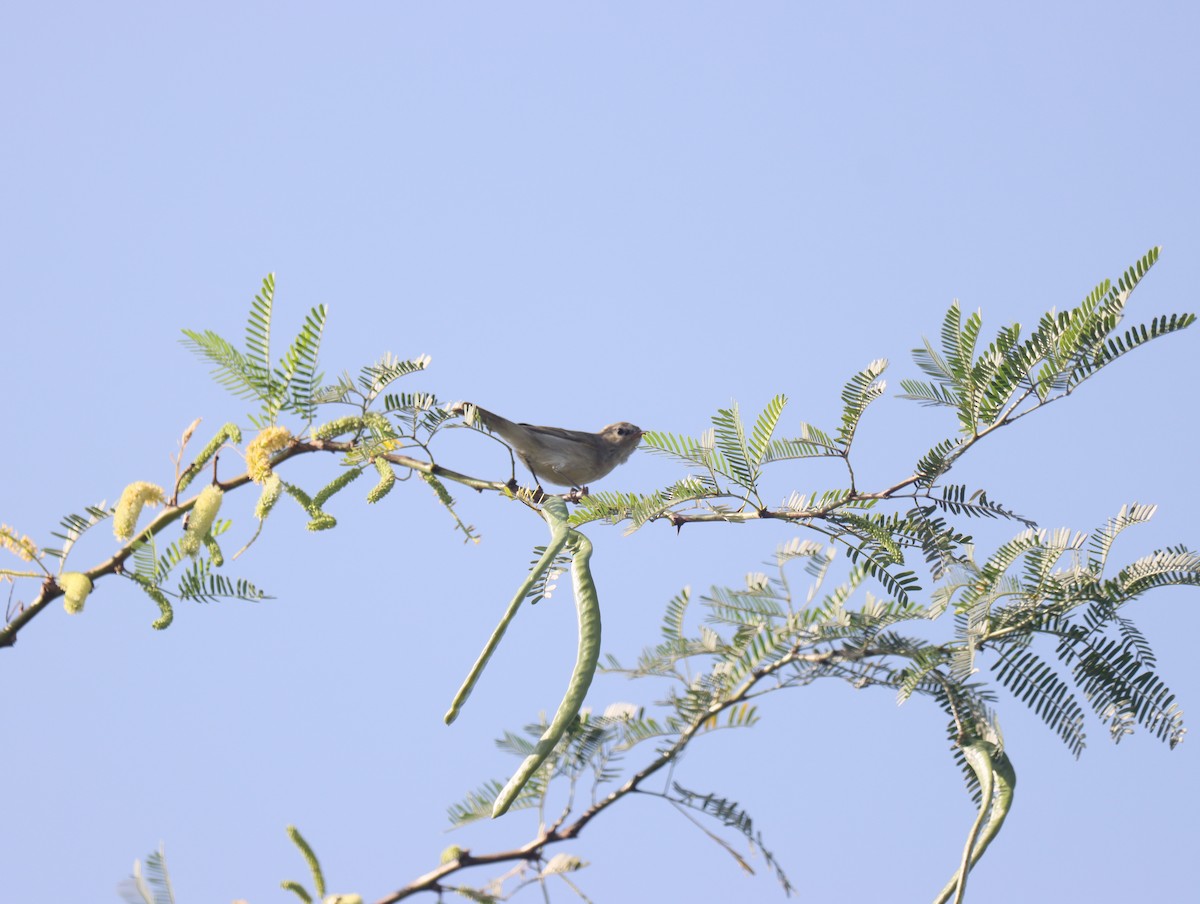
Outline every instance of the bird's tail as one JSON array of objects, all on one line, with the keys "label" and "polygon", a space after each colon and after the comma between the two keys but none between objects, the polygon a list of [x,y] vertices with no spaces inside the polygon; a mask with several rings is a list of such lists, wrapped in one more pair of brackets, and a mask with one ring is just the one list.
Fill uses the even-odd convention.
[{"label": "bird's tail", "polygon": [[456,402],[448,409],[451,414],[464,416],[468,424],[477,422],[483,425],[486,429],[503,437],[511,430],[517,426],[506,419],[470,402]]}]

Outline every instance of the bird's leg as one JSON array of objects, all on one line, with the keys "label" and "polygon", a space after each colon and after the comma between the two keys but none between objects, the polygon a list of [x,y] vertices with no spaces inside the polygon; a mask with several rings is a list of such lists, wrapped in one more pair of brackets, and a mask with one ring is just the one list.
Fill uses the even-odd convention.
[{"label": "bird's leg", "polygon": [[528,468],[534,479],[535,486],[532,495],[532,500],[534,504],[538,504],[545,498],[545,494],[540,484],[540,480],[530,462],[522,455],[522,459]]},{"label": "bird's leg", "polygon": [[580,502],[585,497],[589,495],[589,488],[585,486],[581,488],[571,488],[569,492],[564,495],[564,499],[569,502],[576,503]]}]

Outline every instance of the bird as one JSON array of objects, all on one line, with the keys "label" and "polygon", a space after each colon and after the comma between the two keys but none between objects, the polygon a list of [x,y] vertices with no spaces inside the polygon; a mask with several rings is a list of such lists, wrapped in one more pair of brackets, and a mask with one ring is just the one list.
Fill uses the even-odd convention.
[{"label": "bird", "polygon": [[459,402],[451,406],[450,414],[466,414],[473,409],[476,419],[486,428],[508,444],[534,477],[540,492],[542,479],[551,484],[578,489],[586,496],[589,484],[598,480],[629,459],[643,437],[643,430],[628,422],[618,422],[606,426],[597,433],[512,422],[472,403]]}]

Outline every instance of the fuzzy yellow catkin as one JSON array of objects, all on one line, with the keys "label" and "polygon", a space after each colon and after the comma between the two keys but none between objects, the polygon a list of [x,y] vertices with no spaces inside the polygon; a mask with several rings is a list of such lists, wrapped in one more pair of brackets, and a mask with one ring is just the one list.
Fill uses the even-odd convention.
[{"label": "fuzzy yellow catkin", "polygon": [[161,487],[145,481],[137,481],[126,486],[115,509],[113,525],[114,534],[117,539],[128,539],[133,536],[138,518],[144,505],[156,506],[164,501],[164,492]]},{"label": "fuzzy yellow catkin", "polygon": [[543,876],[576,871],[588,865],[576,855],[560,852],[552,857],[546,864],[542,871]]},{"label": "fuzzy yellow catkin", "polygon": [[293,437],[285,426],[274,426],[263,429],[247,446],[245,455],[248,474],[254,482],[263,483],[271,472],[270,465],[270,455],[286,447]]},{"label": "fuzzy yellow catkin", "polygon": [[157,630],[164,630],[173,622],[173,610],[169,601],[159,588],[143,584],[143,588],[160,609],[160,617],[152,623],[152,627]]},{"label": "fuzzy yellow catkin", "polygon": [[279,498],[283,487],[282,479],[276,474],[272,472],[266,479],[258,501],[255,508],[255,517],[261,521],[265,519]]},{"label": "fuzzy yellow catkin", "polygon": [[18,556],[25,561],[31,561],[41,556],[41,552],[29,536],[19,534],[16,529],[0,523],[0,548],[6,549]]},{"label": "fuzzy yellow catkin", "polygon": [[382,458],[377,457],[371,460],[381,478],[368,494],[366,498],[369,503],[376,503],[391,491],[396,481],[395,473],[389,462]]},{"label": "fuzzy yellow catkin", "polygon": [[93,589],[93,584],[91,580],[86,574],[75,572],[60,574],[55,580],[64,593],[64,608],[70,614],[77,614],[82,612],[86,599]]},{"label": "fuzzy yellow catkin", "polygon": [[332,894],[325,897],[324,904],[362,904],[363,900],[362,896],[358,894],[352,894],[344,895]]},{"label": "fuzzy yellow catkin", "polygon": [[205,536],[203,541],[211,562],[214,567],[222,567],[224,564],[224,557],[219,545],[214,537],[210,533]]},{"label": "fuzzy yellow catkin", "polygon": [[331,529],[336,526],[337,522],[335,518],[327,513],[323,512],[319,512],[316,516],[311,519],[306,526],[306,529],[313,532]]},{"label": "fuzzy yellow catkin", "polygon": [[236,444],[241,442],[242,437],[240,429],[235,423],[227,423],[221,429],[204,448],[194,461],[181,475],[175,491],[177,493],[184,490],[200,472],[203,467],[217,452],[226,440]]},{"label": "fuzzy yellow catkin", "polygon": [[188,524],[180,544],[180,551],[194,558],[198,553],[204,539],[210,531],[219,511],[224,492],[216,485],[210,485],[199,494],[189,517]]},{"label": "fuzzy yellow catkin", "polygon": [[364,424],[364,418],[357,416],[346,416],[334,420],[316,428],[313,432],[314,439],[327,440],[362,428]]}]

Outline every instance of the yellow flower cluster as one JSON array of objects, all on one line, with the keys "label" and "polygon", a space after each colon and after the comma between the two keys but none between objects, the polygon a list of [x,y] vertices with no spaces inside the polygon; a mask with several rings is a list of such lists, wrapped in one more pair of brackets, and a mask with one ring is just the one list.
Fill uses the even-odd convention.
[{"label": "yellow flower cluster", "polygon": [[38,547],[28,535],[19,535],[16,529],[0,523],[0,548],[6,549],[15,554],[25,561],[32,561],[36,558],[40,558],[42,554]]},{"label": "yellow flower cluster", "polygon": [[64,606],[66,611],[71,614],[77,614],[82,612],[86,599],[93,589],[93,583],[86,574],[75,572],[61,574],[56,578],[56,582],[65,593]]},{"label": "yellow flower cluster", "polygon": [[274,426],[263,429],[246,447],[246,461],[248,474],[254,482],[263,483],[271,472],[270,465],[271,455],[287,446],[292,437],[289,430],[282,426]]},{"label": "yellow flower cluster", "polygon": [[189,517],[187,527],[180,544],[180,550],[193,558],[197,556],[202,543],[209,533],[219,511],[223,496],[223,491],[215,485],[210,485],[199,494]]},{"label": "yellow flower cluster", "polygon": [[116,507],[113,525],[114,533],[117,539],[128,539],[133,536],[138,518],[143,507],[147,505],[154,506],[164,501],[164,492],[161,487],[144,481],[130,483],[124,490]]}]

